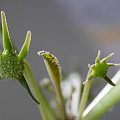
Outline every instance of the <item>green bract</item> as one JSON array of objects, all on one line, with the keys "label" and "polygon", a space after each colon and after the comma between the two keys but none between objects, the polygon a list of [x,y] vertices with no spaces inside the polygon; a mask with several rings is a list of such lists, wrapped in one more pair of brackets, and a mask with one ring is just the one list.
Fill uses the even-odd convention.
[{"label": "green bract", "polygon": [[1,15],[1,19],[2,27],[0,27],[1,32],[0,33],[2,37],[3,41],[3,47],[4,49],[2,53],[0,50],[0,77],[1,81],[3,79],[8,79],[19,80],[20,84],[25,88],[26,88],[26,89],[32,98],[38,103],[34,97],[33,96],[25,79],[23,75],[24,65],[24,59],[26,56],[29,49],[29,47],[31,39],[31,33],[29,30],[27,33],[25,41],[21,50],[19,54],[17,56],[16,50],[15,50],[11,40],[10,37],[8,27],[7,25],[5,13],[2,10]]},{"label": "green bract", "polygon": [[97,58],[96,56],[95,64],[92,65],[88,64],[89,69],[90,67],[91,72],[89,78],[90,79],[98,77],[100,78],[104,78],[107,82],[113,86],[115,86],[115,85],[107,76],[107,74],[109,67],[114,66],[116,66],[120,64],[108,63],[107,64],[107,60],[113,55],[113,53],[109,55],[101,60],[100,59],[100,49],[98,52]]},{"label": "green bract", "polygon": [[49,52],[45,51],[40,51],[39,50],[38,55],[41,55],[44,59],[45,64],[47,68],[49,74],[52,80],[53,84],[55,84],[56,87],[60,88],[61,74],[61,68],[57,59],[54,55]]}]

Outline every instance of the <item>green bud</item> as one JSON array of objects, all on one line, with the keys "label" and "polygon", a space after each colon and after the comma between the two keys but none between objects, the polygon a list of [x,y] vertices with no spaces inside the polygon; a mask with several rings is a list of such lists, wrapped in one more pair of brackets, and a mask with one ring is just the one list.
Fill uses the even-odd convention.
[{"label": "green bud", "polygon": [[113,86],[115,86],[115,85],[107,76],[107,74],[109,67],[113,66],[117,66],[120,64],[108,63],[107,64],[107,60],[111,57],[112,57],[113,53],[109,55],[101,60],[100,59],[100,51],[98,51],[98,54],[95,60],[95,64],[92,65],[88,64],[89,69],[90,67],[91,72],[89,78],[90,79],[98,77],[100,78],[104,78],[107,82]]},{"label": "green bud", "polygon": [[18,80],[20,84],[24,87],[32,98],[36,103],[39,103],[34,97],[31,92],[27,83],[23,75],[24,67],[24,59],[27,54],[28,50],[29,52],[29,48],[31,37],[31,32],[29,31],[28,30],[27,35],[25,41],[21,50],[18,56],[16,53],[14,47],[11,41],[8,29],[5,13],[2,10],[1,14],[1,18],[2,28],[0,23],[0,34],[2,34],[3,42],[3,47],[4,49],[3,54],[0,50],[0,80],[5,79],[7,79]]}]

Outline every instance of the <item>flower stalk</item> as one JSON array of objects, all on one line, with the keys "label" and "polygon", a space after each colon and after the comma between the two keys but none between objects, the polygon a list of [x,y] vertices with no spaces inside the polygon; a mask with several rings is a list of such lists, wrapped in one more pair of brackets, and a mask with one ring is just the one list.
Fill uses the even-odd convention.
[{"label": "flower stalk", "polygon": [[24,60],[24,65],[25,67],[24,72],[24,76],[28,85],[29,85],[30,89],[32,93],[35,97],[40,103],[39,105],[38,103],[38,106],[42,115],[43,120],[47,120],[51,119],[52,120],[56,120],[56,116],[55,113],[51,107],[47,100],[42,92],[42,91],[37,83],[35,79],[35,77],[34,77],[29,64],[25,61]]},{"label": "flower stalk", "polygon": [[88,64],[89,70],[87,77],[87,80],[85,81],[85,85],[83,90],[82,97],[80,104],[79,111],[78,120],[82,120],[82,115],[86,106],[86,104],[87,102],[90,89],[91,83],[92,78],[97,78],[95,77],[102,78],[107,81],[110,85],[115,86],[115,84],[111,81],[107,75],[107,74],[109,67],[113,66],[117,66],[120,65],[120,64],[108,63],[107,64],[107,60],[113,55],[113,53],[109,55],[101,60],[100,59],[100,51],[99,49],[97,56],[95,60],[95,64],[91,65]]},{"label": "flower stalk", "polygon": [[91,70],[89,70],[88,73],[86,80],[84,83],[84,86],[82,96],[80,103],[79,111],[78,116],[78,120],[82,120],[82,115],[86,106],[89,94],[92,81],[89,77],[90,76]]},{"label": "flower stalk", "polygon": [[[101,101],[104,101],[104,99],[109,92],[112,91],[113,88],[114,87],[108,84],[103,88],[104,89],[100,91],[100,92],[95,98],[88,106],[85,110],[83,114],[83,119],[86,118],[84,119],[88,119],[88,115],[89,117],[91,113],[91,118],[95,118],[94,117],[97,118],[95,117],[96,115],[95,113],[94,115],[93,108],[95,110],[96,109],[97,110],[99,108],[95,108],[100,106],[96,104],[100,104]],[[120,69],[112,79],[113,82],[114,80],[114,83],[119,84],[120,80]],[[108,99],[108,100],[107,104],[111,104],[112,102],[108,102],[111,101],[116,101],[111,98],[113,97],[110,98],[112,99]],[[118,98],[114,97],[117,99],[119,99],[119,95],[117,94],[118,92],[114,93],[113,94],[115,94],[117,97]],[[100,114],[102,110],[100,108],[97,112],[97,114]],[[117,102],[114,102],[113,106],[115,104],[117,104]],[[106,111],[103,113],[101,114],[104,114],[106,112],[108,112]],[[108,105],[111,107],[112,105]],[[105,108],[103,107],[103,109],[107,109]],[[98,116],[99,118],[102,116]],[[115,100],[117,101],[119,100]],[[112,96],[112,93],[111,95]]]}]

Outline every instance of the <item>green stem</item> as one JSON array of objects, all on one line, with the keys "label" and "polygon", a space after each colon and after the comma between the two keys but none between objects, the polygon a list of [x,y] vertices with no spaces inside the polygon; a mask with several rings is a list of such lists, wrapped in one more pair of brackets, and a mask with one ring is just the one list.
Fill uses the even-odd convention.
[{"label": "green stem", "polygon": [[83,120],[91,120],[96,119],[94,120],[99,119],[100,119],[105,112],[106,112],[113,106],[119,102],[120,102],[120,91],[119,93],[120,89],[120,84],[117,84],[116,86],[112,88],[112,90],[107,93],[93,108],[89,111],[87,115],[83,117]]},{"label": "green stem", "polygon": [[60,112],[59,111],[59,116],[61,119],[62,120],[66,120],[67,118],[65,107],[64,99],[62,94],[61,89],[60,87],[56,87],[56,89],[58,100],[58,105]]},{"label": "green stem", "polygon": [[59,109],[58,108],[59,112],[59,118],[61,118],[61,120],[66,120],[67,118],[65,107],[64,99],[62,93],[60,83],[61,77],[58,73],[57,75],[59,76],[56,76],[56,71],[54,70],[58,70],[53,68],[48,64],[48,61],[44,60],[48,73],[50,77],[53,82],[53,84],[55,88],[58,102],[59,106],[58,105]]},{"label": "green stem", "polygon": [[[119,83],[120,81],[120,70],[119,70],[116,75],[112,78],[112,81],[117,84],[114,88],[111,85],[107,84],[103,89],[92,102],[86,109],[83,114],[83,120],[85,120],[89,119],[88,116],[90,116],[90,118],[95,118],[100,117],[100,115],[105,113],[109,108],[107,108],[106,109],[106,105],[104,105],[105,107],[101,106],[99,105],[105,104],[105,100],[107,100],[108,98],[107,105],[107,106],[112,107],[112,105],[117,104],[115,103],[119,102],[120,97],[119,94],[120,87],[116,87],[119,85],[120,85]],[[101,107],[103,107],[104,110],[101,109]],[[116,92],[115,89],[119,90]],[[109,98],[110,97],[112,98]]]},{"label": "green stem", "polygon": [[82,120],[82,115],[86,106],[89,94],[92,81],[91,79],[88,79],[90,75],[91,71],[90,69],[88,72],[88,74],[86,80],[84,83],[84,86],[82,96],[80,103],[79,111],[78,116],[78,120]]},{"label": "green stem", "polygon": [[39,105],[38,103],[38,106],[42,115],[43,119],[44,120],[56,120],[56,116],[55,113],[48,102],[42,91],[36,81],[33,75],[29,64],[25,61],[24,62],[25,69],[24,72],[24,76],[28,85],[29,86],[31,91],[34,96],[40,103]]}]

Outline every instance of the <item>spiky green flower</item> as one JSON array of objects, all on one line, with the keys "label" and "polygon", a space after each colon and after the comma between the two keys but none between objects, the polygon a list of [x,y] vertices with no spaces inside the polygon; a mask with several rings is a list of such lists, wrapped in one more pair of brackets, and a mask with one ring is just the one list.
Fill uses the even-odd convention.
[{"label": "spiky green flower", "polygon": [[32,98],[38,103],[36,99],[33,96],[25,79],[23,75],[24,65],[24,59],[26,56],[29,49],[29,47],[31,39],[31,33],[29,30],[27,33],[25,41],[21,50],[19,54],[17,56],[16,50],[15,50],[10,37],[8,28],[5,14],[2,10],[1,14],[1,18],[2,28],[1,28],[3,43],[3,47],[4,49],[2,53],[0,50],[0,80],[5,79],[9,79],[18,80],[25,89],[26,87],[26,89]]},{"label": "spiky green flower", "polygon": [[120,65],[120,64],[108,63],[107,64],[107,60],[111,57],[112,57],[113,53],[112,53],[106,57],[101,60],[100,59],[100,51],[99,49],[98,54],[95,60],[95,64],[92,65],[88,64],[89,69],[90,67],[91,73],[89,77],[89,79],[96,78],[97,77],[105,79],[110,85],[115,86],[115,85],[109,78],[108,76],[107,78],[107,74],[109,67],[113,66],[117,66]]}]

